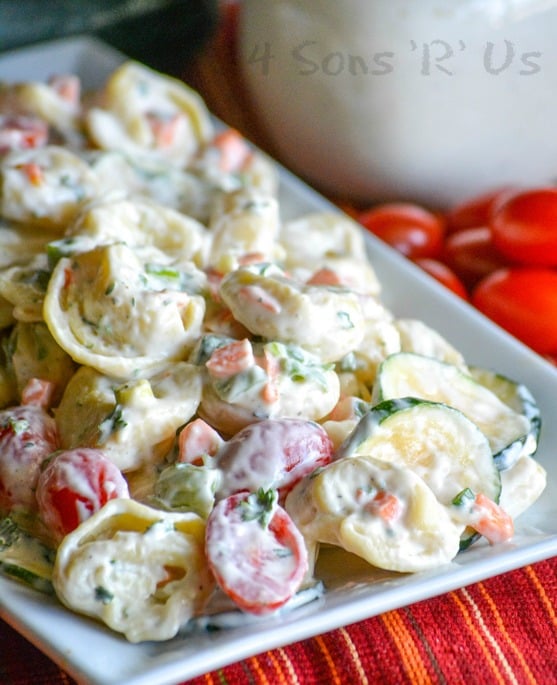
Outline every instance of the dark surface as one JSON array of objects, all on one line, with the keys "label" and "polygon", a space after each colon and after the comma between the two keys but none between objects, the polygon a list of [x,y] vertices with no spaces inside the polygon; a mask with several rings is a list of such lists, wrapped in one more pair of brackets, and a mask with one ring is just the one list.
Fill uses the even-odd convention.
[{"label": "dark surface", "polygon": [[131,57],[139,60],[157,69],[178,75],[187,63],[204,45],[216,27],[218,16],[218,0],[95,0],[0,0],[0,52],[48,40],[86,34],[95,35]]}]

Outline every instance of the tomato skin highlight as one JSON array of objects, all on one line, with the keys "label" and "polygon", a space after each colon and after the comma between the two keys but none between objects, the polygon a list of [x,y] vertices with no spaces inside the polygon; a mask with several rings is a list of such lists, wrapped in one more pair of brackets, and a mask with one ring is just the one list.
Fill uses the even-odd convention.
[{"label": "tomato skin highlight", "polygon": [[429,258],[423,258],[412,260],[420,267],[444,286],[463,299],[468,300],[468,293],[464,284],[453,270],[443,262]]},{"label": "tomato skin highlight", "polygon": [[557,353],[557,271],[545,268],[527,267],[498,269],[480,282],[472,294],[472,303],[476,308],[503,328],[542,355],[549,355]]},{"label": "tomato skin highlight", "polygon": [[460,278],[467,288],[471,289],[486,276],[497,269],[509,266],[509,260],[502,255],[494,246],[491,229],[485,225],[476,227],[464,229],[451,234],[446,239],[443,252],[443,260]]},{"label": "tomato skin highlight", "polygon": [[509,259],[522,264],[542,266],[557,266],[557,188],[540,188],[512,194],[494,213],[491,219],[493,242],[498,251]]},{"label": "tomato skin highlight", "polygon": [[401,203],[387,203],[373,208],[357,215],[358,221],[369,231],[410,259],[425,257],[436,257],[441,253],[444,235],[444,222],[441,217],[416,204],[400,202]]}]

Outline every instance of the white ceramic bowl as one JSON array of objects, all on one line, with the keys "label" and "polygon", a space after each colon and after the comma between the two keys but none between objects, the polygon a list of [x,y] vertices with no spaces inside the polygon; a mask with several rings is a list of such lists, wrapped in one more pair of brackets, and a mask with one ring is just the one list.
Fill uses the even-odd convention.
[{"label": "white ceramic bowl", "polygon": [[243,0],[240,25],[240,62],[247,87],[263,127],[281,161],[323,191],[351,199],[367,202],[404,198],[442,207],[497,185],[549,183],[557,177],[557,137],[554,132],[557,110],[557,9],[555,0],[292,0]]}]

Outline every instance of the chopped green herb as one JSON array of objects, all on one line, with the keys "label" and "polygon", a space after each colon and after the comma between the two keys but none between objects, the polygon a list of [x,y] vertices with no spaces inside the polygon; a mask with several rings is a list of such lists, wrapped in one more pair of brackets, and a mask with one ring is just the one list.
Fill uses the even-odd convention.
[{"label": "chopped green herb", "polygon": [[263,387],[268,379],[267,373],[259,366],[255,365],[243,371],[227,378],[215,380],[213,386],[216,393],[221,399],[227,402],[234,402],[247,392],[256,387]]},{"label": "chopped green herb", "polygon": [[347,329],[354,328],[354,324],[349,316],[348,312],[342,311],[337,312],[337,316],[343,329]]},{"label": "chopped green herb", "polygon": [[30,426],[29,422],[25,419],[16,419],[9,417],[3,426],[11,429],[15,435],[20,435],[29,430]]},{"label": "chopped green herb", "polygon": [[111,434],[126,427],[128,424],[123,417],[124,408],[120,404],[116,404],[113,410],[99,425],[99,444],[103,444],[107,441]]},{"label": "chopped green herb", "polygon": [[95,589],[95,600],[103,603],[104,604],[108,604],[114,599],[114,595],[105,588],[101,586],[97,586]]},{"label": "chopped green herb", "polygon": [[242,519],[245,521],[258,521],[263,528],[267,528],[274,514],[278,501],[278,494],[276,490],[263,490],[261,487],[257,492],[251,494],[244,500],[239,505],[242,511]]},{"label": "chopped green herb", "polygon": [[192,352],[189,359],[190,363],[197,365],[202,365],[206,363],[216,349],[225,346],[233,341],[233,338],[209,334],[202,336]]},{"label": "chopped green herb", "polygon": [[461,491],[453,498],[452,503],[455,506],[461,506],[468,505],[472,504],[475,500],[475,494],[470,488],[466,488]]},{"label": "chopped green herb", "polygon": [[38,271],[23,272],[18,280],[22,283],[28,284],[36,288],[42,292],[46,292],[51,273],[45,270],[36,270]]}]

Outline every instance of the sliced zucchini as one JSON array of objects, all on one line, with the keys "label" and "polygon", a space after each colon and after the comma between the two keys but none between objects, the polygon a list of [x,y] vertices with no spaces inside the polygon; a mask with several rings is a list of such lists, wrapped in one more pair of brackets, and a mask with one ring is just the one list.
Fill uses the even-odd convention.
[{"label": "sliced zucchini", "polygon": [[459,410],[479,427],[489,441],[493,455],[499,464],[504,464],[508,460],[512,461],[522,453],[531,431],[531,422],[526,416],[514,410],[504,402],[491,390],[455,366],[432,358],[412,353],[401,352],[390,356],[380,366],[373,392],[373,402],[378,402],[399,397],[414,397],[446,404]]},{"label": "sliced zucchini", "polygon": [[498,467],[502,470],[512,467],[521,456],[532,456],[536,451],[538,446],[542,423],[540,410],[534,397],[526,386],[494,371],[478,367],[469,367],[470,375],[479,383],[493,392],[503,402],[516,412],[525,416],[530,422],[530,429],[522,445],[522,449],[506,450],[497,457]]},{"label": "sliced zucchini", "polygon": [[381,402],[372,408],[359,422],[354,430],[337,450],[337,457],[365,455],[409,468],[424,480],[442,504],[450,508],[455,497],[467,487],[475,493],[482,493],[495,502],[499,500],[501,485],[500,474],[494,462],[488,439],[476,424],[459,411],[445,404],[410,398],[400,398]]},{"label": "sliced zucchini", "polygon": [[54,594],[51,579],[55,555],[55,551],[45,546],[37,539],[24,532],[13,519],[7,517],[0,520],[0,571],[5,575],[26,583],[36,590],[49,594]]}]

